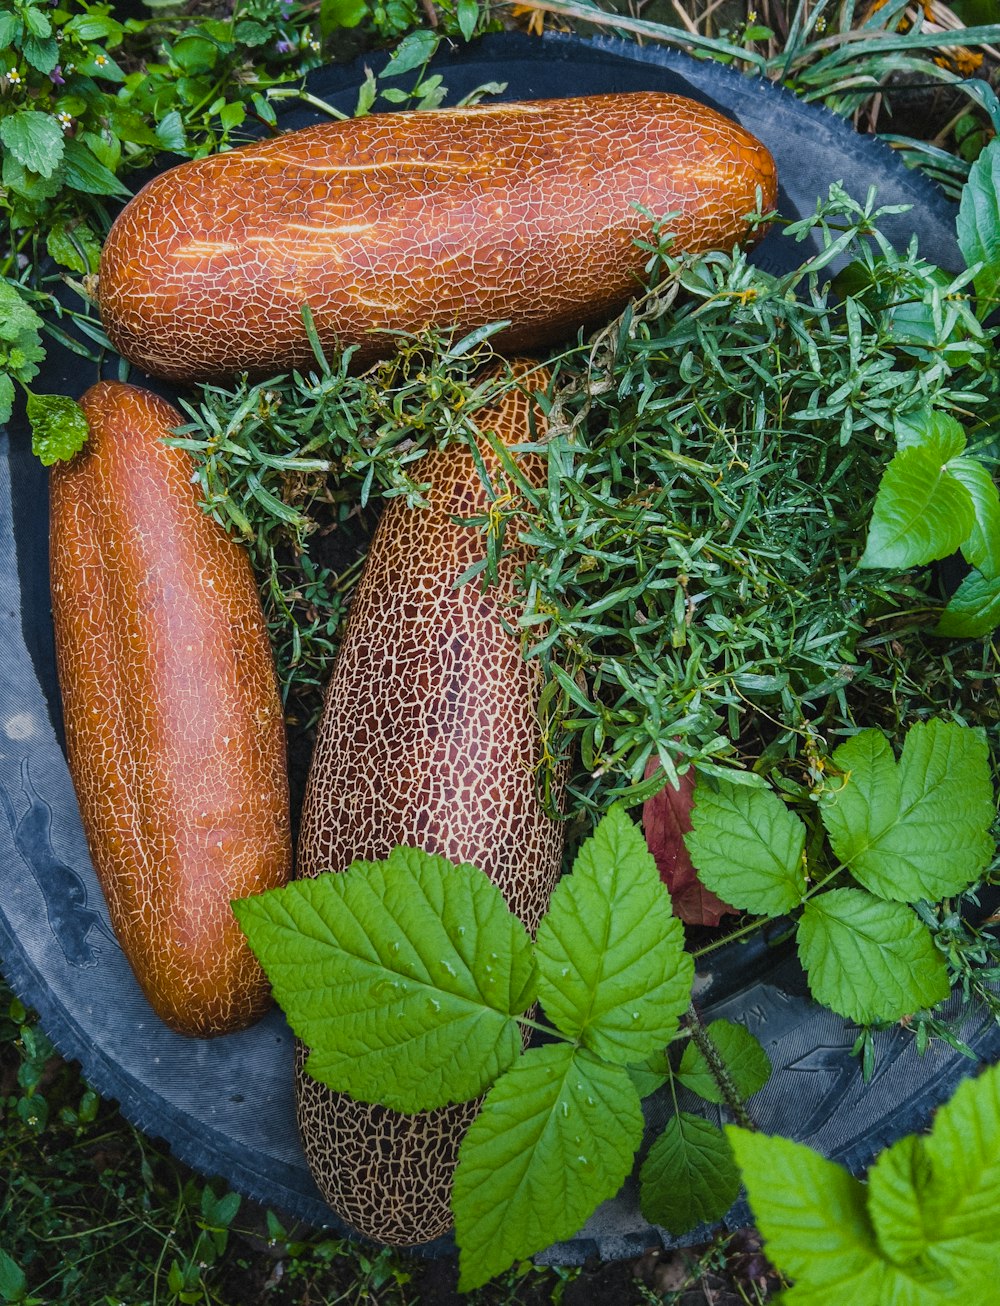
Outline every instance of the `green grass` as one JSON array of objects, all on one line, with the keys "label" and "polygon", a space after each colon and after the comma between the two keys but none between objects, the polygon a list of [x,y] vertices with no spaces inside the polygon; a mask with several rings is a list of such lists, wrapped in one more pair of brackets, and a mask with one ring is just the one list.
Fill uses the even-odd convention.
[{"label": "green grass", "polygon": [[[458,1277],[450,1261],[433,1263],[417,1255],[374,1248],[302,1226],[288,1216],[237,1197],[222,1181],[194,1173],[124,1120],[114,1103],[103,1101],[86,1085],[76,1065],[62,1061],[23,1005],[0,982],[0,1302],[36,1302],[54,1306],[290,1306],[375,1302],[385,1306],[405,1306],[422,1301],[447,1301]],[[577,1270],[522,1267],[468,1300],[484,1304],[557,1302],[578,1276]],[[623,1274],[622,1306],[642,1300],[638,1290],[629,1297],[628,1274]]]}]

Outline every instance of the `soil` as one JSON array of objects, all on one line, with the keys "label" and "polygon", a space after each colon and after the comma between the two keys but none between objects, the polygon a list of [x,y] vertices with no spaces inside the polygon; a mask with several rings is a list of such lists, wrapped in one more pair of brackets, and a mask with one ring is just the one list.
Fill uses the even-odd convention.
[{"label": "soil", "polygon": [[[753,1229],[746,1229],[708,1244],[679,1251],[651,1248],[639,1259],[604,1263],[595,1259],[563,1276],[535,1274],[523,1277],[512,1291],[508,1276],[475,1295],[476,1306],[541,1306],[558,1300],[562,1306],[629,1306],[655,1302],[670,1306],[763,1306],[782,1285],[762,1252],[760,1235]],[[332,1266],[322,1285],[323,1298],[313,1297],[300,1278],[288,1278],[283,1257],[268,1246],[264,1210],[244,1204],[239,1221],[245,1227],[257,1217],[260,1234],[242,1232],[238,1237],[253,1260],[226,1286],[240,1306],[317,1306],[331,1291],[356,1289],[355,1266],[346,1259],[342,1265],[343,1284],[335,1283],[336,1267]],[[411,1277],[405,1289],[406,1298],[425,1306],[469,1306],[471,1296],[457,1292],[457,1265],[452,1259],[426,1259],[402,1256]],[[378,1303],[377,1290],[370,1290],[360,1301]]]}]

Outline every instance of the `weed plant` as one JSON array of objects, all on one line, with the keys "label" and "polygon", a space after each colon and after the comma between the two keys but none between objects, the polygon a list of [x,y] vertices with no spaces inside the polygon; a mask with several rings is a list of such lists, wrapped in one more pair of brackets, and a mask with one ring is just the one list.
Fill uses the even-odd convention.
[{"label": "weed plant", "polygon": [[[455,1272],[448,1263],[430,1263],[416,1255],[375,1248],[302,1226],[283,1213],[261,1208],[227,1190],[223,1181],[196,1174],[123,1119],[114,1104],[100,1100],[72,1064],[62,1061],[23,1005],[0,980],[0,1301],[32,1306],[304,1306],[410,1305],[453,1298]],[[532,1269],[527,1263],[469,1299],[470,1306],[557,1303],[578,1277],[577,1269]],[[615,1295],[621,1306],[643,1301],[641,1286],[623,1270]]]},{"label": "weed plant", "polygon": [[[794,792],[818,757],[863,723],[877,724],[896,740],[911,722],[936,713],[995,729],[998,713],[987,687],[993,661],[990,641],[944,642],[929,635],[945,598],[939,574],[928,568],[894,572],[859,569],[874,492],[894,448],[894,423],[931,405],[969,421],[973,446],[992,451],[993,350],[962,294],[912,248],[898,253],[878,234],[878,212],[836,190],[815,215],[785,232],[786,239],[819,229],[825,248],[778,279],[736,254],[673,259],[666,244],[650,251],[659,282],[594,339],[553,359],[558,378],[549,398],[548,483],[539,491],[510,470],[486,518],[484,560],[464,581],[484,585],[508,530],[533,544],[535,557],[523,577],[525,651],[545,672],[542,708],[552,755],[574,758],[573,805],[600,812],[617,797],[636,803],[663,781],[646,779],[651,763],[672,774],[689,766],[754,769]],[[294,718],[311,722],[378,500],[400,495],[419,505],[423,452],[476,434],[476,413],[496,395],[476,378],[489,342],[410,342],[393,361],[354,377],[345,361],[258,385],[207,389],[180,441],[197,459],[203,497],[221,521],[249,541],[271,620],[285,627],[278,668]],[[834,255],[845,259],[859,291],[846,299],[827,275]]]}]

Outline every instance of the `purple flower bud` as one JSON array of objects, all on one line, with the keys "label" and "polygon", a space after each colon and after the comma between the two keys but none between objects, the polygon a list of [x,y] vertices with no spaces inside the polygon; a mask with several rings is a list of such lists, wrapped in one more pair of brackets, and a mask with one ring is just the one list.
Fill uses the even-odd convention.
[{"label": "purple flower bud", "polygon": [[50,72],[49,77],[52,83],[57,86],[65,84],[65,79],[62,75],[62,69],[60,65],[56,65],[54,69]]},{"label": "purple flower bud", "polygon": [[291,52],[293,48],[292,44],[286,40],[281,39],[276,42],[276,51],[281,54],[286,54]]}]

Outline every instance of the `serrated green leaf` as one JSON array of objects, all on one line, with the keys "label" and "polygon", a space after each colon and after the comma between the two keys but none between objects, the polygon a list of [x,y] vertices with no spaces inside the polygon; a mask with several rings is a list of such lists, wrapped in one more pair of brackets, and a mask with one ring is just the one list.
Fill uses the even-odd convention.
[{"label": "serrated green leaf", "polygon": [[915,723],[907,733],[897,766],[886,738],[878,730],[863,730],[833,752],[833,762],[844,778],[840,786],[828,786],[821,803],[821,815],[834,851],[859,882],[879,897],[902,902],[933,901],[965,890],[977,880],[995,851],[989,830],[996,813],[989,768],[987,744],[982,732],[939,719]]},{"label": "serrated green leaf", "polygon": [[910,1135],[901,1139],[881,1153],[867,1173],[868,1209],[880,1249],[888,1259],[899,1265],[919,1265],[933,1231],[927,1219],[922,1200],[923,1195],[933,1182],[930,1163],[925,1151],[922,1137]]},{"label": "serrated green leaf", "polygon": [[[721,1018],[709,1024],[705,1031],[725,1064],[728,1075],[738,1095],[745,1100],[760,1090],[767,1082],[771,1073],[771,1064],[766,1052],[754,1035],[742,1025]],[[677,1074],[678,1080],[686,1087],[708,1101],[718,1104],[724,1103],[726,1098],[711,1071],[708,1062],[693,1040],[685,1048]]]},{"label": "serrated green leaf", "polygon": [[685,835],[685,843],[702,883],[725,902],[738,909],[766,916],[778,916],[800,904],[806,889],[803,856],[806,827],[771,790],[737,784],[721,779],[710,782],[700,775],[695,789],[691,832]]},{"label": "serrated green leaf", "polygon": [[105,165],[98,161],[89,148],[79,140],[71,139],[66,141],[64,177],[65,184],[72,188],[89,194],[109,196],[125,196],[131,193]]},{"label": "serrated green leaf", "polygon": [[626,1066],[630,1078],[638,1091],[640,1098],[644,1098],[655,1092],[669,1080],[671,1073],[665,1050],[661,1048],[640,1061]]},{"label": "serrated green leaf", "polygon": [[40,10],[30,5],[23,7],[22,14],[26,28],[33,35],[40,38],[49,37],[52,33],[51,23],[47,16]]},{"label": "serrated green leaf", "polygon": [[50,229],[46,237],[46,242],[49,255],[58,265],[82,274],[95,273],[98,267],[101,247],[99,239],[85,223],[79,222],[70,227],[63,224],[57,224]]},{"label": "serrated green leaf", "polygon": [[965,431],[960,422],[949,414],[927,407],[894,419],[893,428],[898,450],[929,444],[937,448],[938,452],[947,462],[965,452],[967,441]]},{"label": "serrated green leaf", "polygon": [[35,311],[8,282],[0,281],[0,340],[23,343],[21,338],[28,334],[37,337],[43,326],[42,319]]},{"label": "serrated green leaf", "polygon": [[45,359],[45,349],[34,335],[26,333],[7,350],[6,370],[12,378],[26,386],[39,372],[39,364]]},{"label": "serrated green leaf", "polygon": [[975,274],[974,283],[977,299],[977,315],[985,319],[1000,303],[1000,190],[1000,147],[995,139],[982,152],[971,167],[967,182],[963,188],[956,226],[959,246],[968,268],[981,262],[984,266]]},{"label": "serrated green leaf", "polygon": [[46,75],[54,70],[59,58],[59,48],[56,41],[53,37],[39,38],[33,35],[27,37],[23,43],[22,52],[28,64],[38,71]]},{"label": "serrated green leaf", "polygon": [[955,552],[969,536],[975,523],[974,507],[968,490],[951,473],[948,467],[951,447],[935,438],[922,444],[905,447],[896,453],[884,473],[877,492],[866,548],[859,562],[859,567],[898,569],[924,564]]},{"label": "serrated green leaf", "polygon": [[50,177],[45,177],[26,168],[10,151],[2,156],[2,184],[10,191],[23,198],[29,205],[39,206],[58,193],[62,185],[62,170],[60,165]]},{"label": "serrated green leaf", "polygon": [[509,911],[499,891],[482,872],[411,848],[397,848],[384,862],[357,862],[343,874],[327,874],[233,903],[234,912],[264,968],[292,1029],[311,1048],[306,1070],[317,1079],[356,1098],[411,1113],[479,1096],[522,1052],[517,1016],[536,999],[530,938],[519,920]]},{"label": "serrated green leaf", "polygon": [[729,1210],[741,1190],[740,1174],[727,1138],[715,1125],[697,1115],[681,1112],[672,1117],[652,1145],[640,1173],[640,1204],[644,1218],[676,1235],[685,1233],[702,1223],[718,1221]]},{"label": "serrated green leaf", "polygon": [[959,457],[949,464],[950,473],[965,486],[972,500],[974,513],[974,526],[967,539],[960,546],[962,554],[971,565],[990,578],[1000,576],[1000,493],[987,468],[976,459]]},{"label": "serrated green leaf", "polygon": [[988,579],[979,572],[975,570],[965,577],[941,614],[935,633],[942,636],[962,638],[978,638],[989,634],[1000,625],[1000,578]]},{"label": "serrated green leaf", "polygon": [[6,373],[0,373],[0,425],[4,425],[10,420],[15,393],[12,378]]},{"label": "serrated green leaf", "polygon": [[[837,1284],[836,1301],[855,1306],[962,1306],[952,1294],[943,1295],[921,1280],[913,1280],[902,1270],[882,1260],[873,1260],[859,1273]],[[799,1283],[775,1300],[774,1306],[831,1306],[830,1290],[825,1286],[814,1288],[807,1283]]]},{"label": "serrated green leaf", "polygon": [[21,110],[13,114],[0,119],[0,141],[15,159],[25,168],[45,179],[51,178],[62,160],[65,146],[64,136],[61,126],[53,115],[35,110]]},{"label": "serrated green leaf", "polygon": [[[814,1288],[834,1289],[866,1273],[879,1259],[874,1231],[867,1213],[864,1186],[841,1167],[804,1145],[781,1137],[769,1136],[731,1125],[724,1129],[739,1167],[756,1222],[765,1240],[768,1256],[783,1273]],[[839,1300],[860,1306],[860,1298],[844,1296]]]},{"label": "serrated green leaf", "polygon": [[996,1212],[1000,1206],[1000,1156],[995,1143],[1000,1130],[1000,1066],[963,1081],[949,1102],[938,1110],[929,1136],[903,1139],[883,1153],[869,1173],[869,1209],[880,1243],[887,1256],[926,1276],[934,1276],[968,1301],[983,1300],[995,1289]]},{"label": "serrated green leaf", "polygon": [[472,1290],[521,1259],[577,1233],[597,1205],[617,1192],[628,1174],[643,1133],[643,1117],[638,1095],[624,1069],[604,1063],[584,1050],[565,1044],[553,1044],[530,1050],[494,1085],[461,1145],[452,1196],[456,1235],[460,1251],[460,1293]]},{"label": "serrated green leaf", "polygon": [[75,400],[67,396],[46,394],[40,396],[29,392],[27,400],[27,416],[32,429],[32,449],[43,465],[49,466],[58,461],[72,458],[83,446],[89,435],[89,427],[83,410]]},{"label": "serrated green leaf", "polygon": [[23,33],[23,23],[20,17],[10,12],[0,12],[0,48],[6,48],[14,45],[17,39]]},{"label": "serrated green leaf", "polygon": [[582,845],[571,873],[560,880],[537,932],[535,954],[539,972],[538,993],[547,1016],[567,1035],[603,1058],[621,1064],[636,1061],[669,1043],[688,1004],[694,975],[692,958],[684,950],[683,926],[672,915],[671,902],[640,829],[617,803],[600,822],[593,836]]},{"label": "serrated green leaf", "polygon": [[824,893],[807,902],[798,926],[798,951],[813,997],[824,1006],[859,1024],[894,1021],[945,1000],[950,992],[947,965],[927,929],[906,904],[883,901],[861,890],[845,888]]}]

